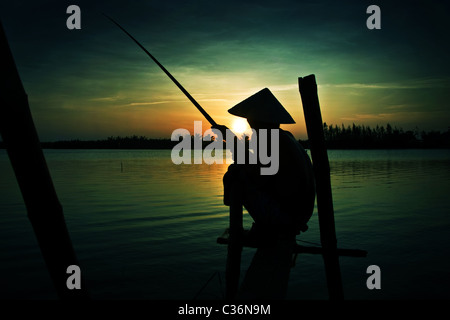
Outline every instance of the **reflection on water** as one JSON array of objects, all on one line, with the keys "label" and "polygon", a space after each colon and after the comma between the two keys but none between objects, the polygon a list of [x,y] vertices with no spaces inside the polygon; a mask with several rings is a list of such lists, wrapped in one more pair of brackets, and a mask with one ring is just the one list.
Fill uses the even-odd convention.
[{"label": "reflection on water", "polygon": [[[170,150],[44,150],[82,269],[94,298],[181,299],[192,299],[213,273],[218,273],[200,294],[200,298],[220,299],[223,293],[226,247],[216,244],[215,240],[228,224],[228,211],[222,202],[222,177],[228,165],[174,165],[170,159]],[[450,154],[448,150],[384,150],[347,151],[329,150],[338,241],[339,247],[369,250],[368,258],[340,258],[346,298],[352,299],[448,298],[449,243],[447,233],[450,225],[448,192],[450,184]],[[54,293],[29,223],[19,190],[4,150],[0,150],[0,270],[2,277],[1,297],[52,298]],[[293,299],[326,299],[327,295],[322,257],[303,254],[297,258],[297,263],[291,274],[289,297]],[[382,274],[382,290],[369,291],[365,285],[367,267],[372,264],[380,266]],[[309,230],[298,239],[319,243],[317,215],[313,215]],[[254,249],[244,249],[242,270],[249,265]],[[251,219],[245,214],[244,224],[250,225]]]}]

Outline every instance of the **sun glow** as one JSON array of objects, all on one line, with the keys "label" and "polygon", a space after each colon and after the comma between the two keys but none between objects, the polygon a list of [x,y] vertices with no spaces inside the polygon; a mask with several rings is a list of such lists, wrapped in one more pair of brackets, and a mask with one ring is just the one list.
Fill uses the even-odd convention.
[{"label": "sun glow", "polygon": [[236,134],[242,135],[247,129],[249,129],[249,126],[246,120],[247,119],[241,118],[236,118],[238,119],[234,119],[231,130]]}]

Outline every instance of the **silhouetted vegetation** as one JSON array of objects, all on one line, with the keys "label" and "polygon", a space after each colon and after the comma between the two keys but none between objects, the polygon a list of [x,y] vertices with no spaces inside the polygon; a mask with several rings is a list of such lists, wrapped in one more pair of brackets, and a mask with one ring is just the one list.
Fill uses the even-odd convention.
[{"label": "silhouetted vegetation", "polygon": [[[180,139],[176,141],[171,141],[171,139],[165,139],[161,138],[157,139],[153,138],[148,138],[144,136],[137,136],[135,135],[130,137],[109,137],[105,140],[81,140],[77,139],[73,140],[50,142],[41,142],[42,148],[47,149],[171,149],[182,140]],[[194,140],[201,140],[201,137],[197,137],[191,136],[191,144],[194,149]],[[201,141],[200,144],[204,147],[210,143],[210,141]],[[4,148],[2,141],[0,141],[0,148]]]},{"label": "silhouetted vegetation", "polygon": [[[326,143],[328,149],[382,149],[393,148],[397,149],[408,148],[450,148],[450,127],[447,132],[433,131],[425,132],[418,129],[405,131],[401,128],[393,127],[389,124],[385,127],[377,125],[374,129],[369,126],[358,125],[346,126],[329,125],[324,122],[324,132]],[[180,141],[172,141],[169,139],[155,139],[137,135],[129,137],[109,137],[105,140],[76,140],[49,142],[41,142],[42,148],[55,149],[171,149]],[[300,143],[307,149],[309,145],[308,140],[300,140]],[[202,138],[192,136],[191,146],[194,147],[194,140]],[[210,141],[202,141],[203,148],[210,143]],[[0,139],[0,148],[5,148],[4,144]]]},{"label": "silhouetted vegetation", "polygon": [[[369,126],[359,125],[346,126],[330,125],[324,122],[324,133],[327,149],[387,149],[418,148],[450,148],[450,129],[446,132],[442,133],[438,131],[425,132],[418,129],[405,131],[401,128],[393,127],[389,124],[385,127],[377,125],[374,129]],[[304,146],[308,148],[308,141],[300,141]]]},{"label": "silhouetted vegetation", "polygon": [[172,141],[169,139],[153,139],[142,136],[121,137],[117,136],[118,137],[109,137],[105,140],[84,140],[86,141],[78,140],[63,141],[51,142],[42,142],[41,144],[43,148],[54,149],[170,149],[178,143],[177,141]]}]

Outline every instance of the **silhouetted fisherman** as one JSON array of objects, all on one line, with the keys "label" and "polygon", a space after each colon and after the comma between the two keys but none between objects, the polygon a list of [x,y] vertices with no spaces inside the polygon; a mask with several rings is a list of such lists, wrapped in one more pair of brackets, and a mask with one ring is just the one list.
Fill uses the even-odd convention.
[{"label": "silhouetted fisherman", "polygon": [[[298,233],[308,230],[307,223],[312,215],[314,207],[315,195],[315,184],[313,171],[310,159],[306,152],[301,145],[290,132],[280,129],[280,124],[291,124],[295,122],[287,111],[269,90],[265,88],[227,111],[231,114],[246,118],[251,128],[256,130],[258,137],[258,151],[261,152],[261,143],[266,143],[270,154],[271,138],[271,129],[279,129],[279,171],[272,175],[262,175],[260,170],[263,165],[258,161],[256,165],[247,163],[242,164],[236,163],[236,149],[232,151],[235,163],[229,166],[228,170],[223,179],[224,185],[224,203],[230,206],[230,187],[237,184],[243,187],[243,204],[254,221],[252,228],[246,236],[248,241],[253,241],[260,245],[280,238],[293,240]],[[211,128],[220,131],[225,138],[226,126],[216,125]],[[267,129],[267,142],[261,139],[260,129]],[[272,158],[277,155],[271,154]]]},{"label": "silhouetted fisherman", "polygon": [[[279,129],[279,171],[273,175],[261,175],[261,164],[231,164],[224,178],[224,203],[229,206],[229,187],[236,182],[243,186],[243,204],[255,222],[249,234],[254,238],[269,239],[273,236],[285,236],[295,238],[295,235],[307,230],[307,223],[312,215],[315,197],[315,188],[314,177],[310,160],[305,151],[292,134],[279,128],[280,124],[296,123],[271,92],[266,88],[248,98],[229,110],[231,114],[246,118],[252,128],[256,130],[265,129]],[[218,125],[177,80],[136,39],[114,20],[107,17],[132,39],[167,75],[189,99],[210,123],[213,129],[221,131],[223,137],[226,137],[227,126]],[[268,136],[266,149],[270,151],[270,133]],[[257,139],[259,143],[258,152],[261,148],[261,139]],[[239,156],[234,153],[234,157],[239,160]]]}]

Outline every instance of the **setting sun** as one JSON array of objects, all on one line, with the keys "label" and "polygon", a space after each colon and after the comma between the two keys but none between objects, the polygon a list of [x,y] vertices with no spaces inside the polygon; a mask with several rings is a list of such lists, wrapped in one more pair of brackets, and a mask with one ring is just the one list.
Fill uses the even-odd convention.
[{"label": "setting sun", "polygon": [[245,118],[238,118],[234,120],[232,126],[232,131],[236,134],[243,134],[248,128],[249,130],[249,126]]}]

